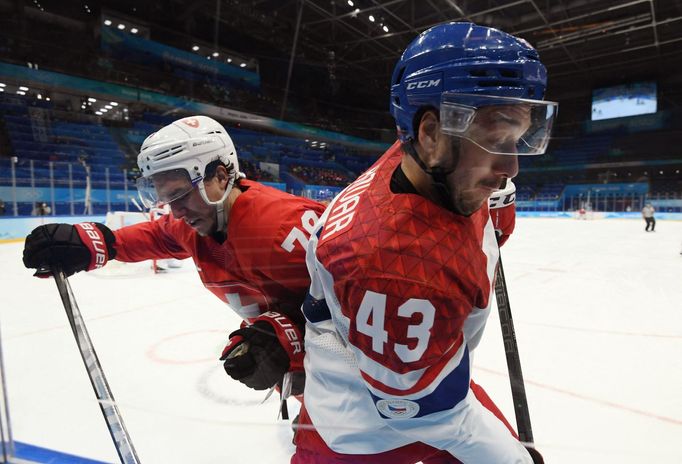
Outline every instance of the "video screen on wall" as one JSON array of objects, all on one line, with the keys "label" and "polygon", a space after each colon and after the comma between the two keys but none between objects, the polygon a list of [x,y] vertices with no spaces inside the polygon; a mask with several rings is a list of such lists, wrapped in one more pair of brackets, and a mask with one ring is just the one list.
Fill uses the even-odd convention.
[{"label": "video screen on wall", "polygon": [[592,121],[654,113],[657,111],[657,87],[655,82],[640,82],[631,84],[602,88],[593,90],[592,107]]}]

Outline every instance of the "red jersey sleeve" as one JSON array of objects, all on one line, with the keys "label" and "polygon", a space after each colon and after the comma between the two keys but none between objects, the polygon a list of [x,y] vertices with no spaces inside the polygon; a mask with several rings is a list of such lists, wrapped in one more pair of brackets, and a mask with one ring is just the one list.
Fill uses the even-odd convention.
[{"label": "red jersey sleeve", "polygon": [[182,247],[178,238],[186,236],[191,232],[185,224],[169,215],[160,216],[159,220],[139,223],[113,231],[116,238],[115,247],[117,252],[116,260],[127,262],[137,262],[152,259],[162,259],[169,258],[184,259],[191,256],[190,251]]}]

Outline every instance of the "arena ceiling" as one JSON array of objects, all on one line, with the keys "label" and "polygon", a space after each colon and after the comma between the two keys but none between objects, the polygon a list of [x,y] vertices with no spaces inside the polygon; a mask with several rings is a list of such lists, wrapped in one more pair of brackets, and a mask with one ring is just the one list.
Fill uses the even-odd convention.
[{"label": "arena ceiling", "polygon": [[[407,44],[420,32],[442,21],[470,21],[496,27],[526,39],[537,48],[550,73],[551,84],[565,92],[580,86],[604,85],[637,79],[682,78],[682,1],[678,0],[463,0],[299,0],[222,0],[220,17],[223,22],[246,29],[289,54],[300,15],[300,25],[296,55],[298,60],[322,62],[342,76],[353,76],[357,79],[376,79],[387,84],[394,64]],[[183,2],[186,15],[202,14],[209,20],[215,18],[216,1]]]},{"label": "arena ceiling", "polygon": [[[682,88],[682,0],[386,0],[174,0],[139,2],[131,0],[94,0],[88,3],[140,18],[149,24],[197,38],[264,60],[277,57],[285,70],[296,37],[295,63],[321,67],[334,78],[374,88],[385,97],[393,67],[406,45],[418,34],[431,26],[444,21],[469,21],[496,27],[524,38],[537,48],[549,71],[550,79],[549,93],[563,96],[588,96],[592,88],[647,79],[667,83],[668,88]],[[678,91],[678,102],[682,102],[682,91]]]}]

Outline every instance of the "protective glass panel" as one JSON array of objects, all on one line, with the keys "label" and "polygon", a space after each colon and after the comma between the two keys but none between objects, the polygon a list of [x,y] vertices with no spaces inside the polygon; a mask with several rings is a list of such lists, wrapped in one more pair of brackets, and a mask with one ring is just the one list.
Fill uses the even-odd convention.
[{"label": "protective glass panel", "polygon": [[441,99],[440,115],[442,132],[454,136],[465,138],[493,154],[528,155],[539,155],[544,153],[549,142],[554,119],[557,113],[558,104],[554,102],[505,97],[500,97],[468,94],[444,93]]}]

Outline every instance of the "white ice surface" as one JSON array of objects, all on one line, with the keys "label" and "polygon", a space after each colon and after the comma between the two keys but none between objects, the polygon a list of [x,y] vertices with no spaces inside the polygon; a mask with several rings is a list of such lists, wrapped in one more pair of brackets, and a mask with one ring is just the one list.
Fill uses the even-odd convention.
[{"label": "white ice surface", "polygon": [[[643,221],[621,220],[519,219],[516,233],[502,251],[536,443],[549,464],[606,463],[630,464],[648,462],[675,464],[682,462],[682,283],[682,222],[658,221],[656,233],[644,233]],[[238,327],[239,319],[201,285],[190,261],[181,269],[155,276],[142,265],[125,275],[78,274],[70,280],[96,350],[142,463],[274,463],[287,463],[292,452],[290,424],[276,420],[277,402],[272,398],[261,406],[262,392],[254,392],[227,378],[218,359],[228,333]],[[87,377],[53,281],[33,278],[21,263],[22,243],[0,244],[0,323],[14,438],[19,441],[108,462],[117,462],[116,454]],[[494,314],[476,353],[474,375],[513,423],[514,417],[498,318]]]}]

